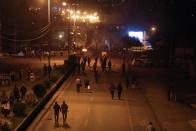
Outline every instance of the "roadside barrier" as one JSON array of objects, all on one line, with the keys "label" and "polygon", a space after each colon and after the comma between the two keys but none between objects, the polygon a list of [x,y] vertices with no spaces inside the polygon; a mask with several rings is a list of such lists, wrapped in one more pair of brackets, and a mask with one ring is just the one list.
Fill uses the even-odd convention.
[{"label": "roadside barrier", "polygon": [[16,131],[23,131],[27,129],[28,127],[36,117],[43,108],[56,92],[61,86],[64,82],[70,75],[73,71],[74,70],[74,66],[72,66],[70,65],[64,75],[64,76],[61,77],[51,89],[45,96],[36,106],[31,113],[30,112],[27,116],[15,130]]}]

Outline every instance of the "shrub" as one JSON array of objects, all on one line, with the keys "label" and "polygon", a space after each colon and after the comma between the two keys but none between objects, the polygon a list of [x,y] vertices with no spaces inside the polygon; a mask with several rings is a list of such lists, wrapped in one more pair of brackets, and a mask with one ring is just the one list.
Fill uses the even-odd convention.
[{"label": "shrub", "polygon": [[38,101],[36,97],[33,93],[30,93],[26,95],[25,100],[28,105],[30,105],[35,106],[37,102]]},{"label": "shrub", "polygon": [[10,121],[4,120],[0,120],[0,130],[3,131],[12,131],[12,126]]},{"label": "shrub", "polygon": [[13,109],[13,113],[17,116],[25,116],[26,114],[26,104],[21,102],[18,102],[14,104]]},{"label": "shrub", "polygon": [[57,81],[59,77],[57,73],[58,72],[54,72],[51,76],[51,82],[53,82],[53,83]]},{"label": "shrub", "polygon": [[33,91],[38,98],[39,98],[43,97],[46,93],[47,89],[45,85],[43,84],[36,84],[35,86],[34,84]]},{"label": "shrub", "polygon": [[47,88],[50,88],[52,83],[50,80],[46,80],[45,79],[44,84]]}]

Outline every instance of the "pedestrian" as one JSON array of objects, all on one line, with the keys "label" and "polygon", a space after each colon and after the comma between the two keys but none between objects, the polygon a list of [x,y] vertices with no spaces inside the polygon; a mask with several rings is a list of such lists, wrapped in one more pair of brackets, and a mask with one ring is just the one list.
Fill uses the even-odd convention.
[{"label": "pedestrian", "polygon": [[78,94],[80,91],[80,87],[82,86],[81,81],[80,77],[79,79],[78,77],[76,80],[76,87]]},{"label": "pedestrian", "polygon": [[108,70],[110,73],[111,69],[112,64],[110,59],[109,58],[108,65]]},{"label": "pedestrian", "polygon": [[173,88],[173,86],[170,86],[168,89],[168,101],[173,101],[171,100],[176,101],[176,95],[174,91],[175,91]]},{"label": "pedestrian", "polygon": [[120,81],[117,88],[118,92],[118,97],[120,101],[121,98],[122,90],[123,90],[121,82]]},{"label": "pedestrian", "polygon": [[123,62],[122,67],[122,71],[124,74],[125,70],[125,62]]},{"label": "pedestrian", "polygon": [[86,78],[85,80],[84,78],[84,84],[86,89],[90,84],[89,83],[89,82],[90,81]]},{"label": "pedestrian", "polygon": [[67,118],[68,106],[65,102],[64,100],[63,103],[61,106],[61,110],[63,118],[63,123],[65,123]]},{"label": "pedestrian", "polygon": [[19,101],[20,97],[20,93],[18,88],[15,84],[14,86],[13,93],[14,93],[14,97],[16,101]]},{"label": "pedestrian", "polygon": [[85,74],[85,67],[86,65],[84,61],[81,63],[82,73]]},{"label": "pedestrian", "polygon": [[55,123],[56,126],[58,124],[59,116],[59,111],[61,111],[61,109],[58,103],[56,101],[53,107],[54,111]]},{"label": "pedestrian", "polygon": [[98,71],[95,71],[94,74],[95,81],[97,84],[99,77]]},{"label": "pedestrian", "polygon": [[95,63],[97,63],[97,59],[99,58],[95,57]]},{"label": "pedestrian", "polygon": [[8,97],[4,89],[0,97],[0,99],[1,104],[3,104],[7,103],[8,99]]},{"label": "pedestrian", "polygon": [[97,70],[97,62],[94,62],[93,67],[94,74]]},{"label": "pedestrian", "polygon": [[80,67],[81,67],[80,63],[78,63],[78,73],[80,76]]},{"label": "pedestrian", "polygon": [[49,74],[52,70],[52,69],[51,65],[48,65],[48,72]]},{"label": "pedestrian", "polygon": [[47,73],[47,68],[46,64],[44,64],[43,71],[44,71],[44,75],[48,74]]},{"label": "pedestrian", "polygon": [[53,67],[54,71],[57,67],[56,63],[54,63]]},{"label": "pedestrian", "polygon": [[130,83],[129,79],[130,81],[129,76],[129,74],[127,74],[126,79],[126,88],[128,89]]},{"label": "pedestrian", "polygon": [[111,94],[112,100],[114,97],[115,87],[113,83],[112,82],[109,89]]},{"label": "pedestrian", "polygon": [[27,89],[26,87],[23,82],[22,85],[20,89],[21,97],[22,100],[25,96],[27,91]]},{"label": "pedestrian", "polygon": [[146,127],[146,131],[156,131],[156,130],[153,126],[152,122],[149,122],[148,126]]},{"label": "pedestrian", "polygon": [[86,55],[83,59],[84,65],[86,66],[87,59]]},{"label": "pedestrian", "polygon": [[90,64],[91,60],[89,56],[87,59],[88,63],[88,67],[90,67]]},{"label": "pedestrian", "polygon": [[15,100],[13,92],[11,92],[9,98],[10,109],[12,109],[14,104]]},{"label": "pedestrian", "polygon": [[3,104],[2,105],[2,112],[5,118],[6,117],[9,115],[10,111],[10,106],[8,102],[7,102]]}]

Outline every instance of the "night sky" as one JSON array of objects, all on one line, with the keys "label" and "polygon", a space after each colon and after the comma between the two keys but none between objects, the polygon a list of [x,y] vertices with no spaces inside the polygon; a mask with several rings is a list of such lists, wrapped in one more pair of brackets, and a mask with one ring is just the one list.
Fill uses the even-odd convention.
[{"label": "night sky", "polygon": [[[195,28],[196,4],[196,0],[123,0],[125,1],[115,0],[74,0],[71,2],[76,2],[80,3],[82,7],[86,6],[86,8],[90,8],[99,10],[99,11],[104,17],[107,24],[133,25],[140,26],[146,28],[152,25],[157,25],[163,33],[177,37],[188,39],[193,39],[196,33]],[[0,1],[2,17],[3,24],[11,28],[16,24],[18,29],[29,30],[39,28],[47,23],[47,1],[45,0],[40,1],[36,0],[32,1],[26,0],[19,0],[15,1],[11,0],[7,0],[5,1]],[[41,11],[37,13],[33,12],[29,12],[28,8],[33,5],[34,6],[41,7]],[[53,3],[57,3],[61,0],[54,0]]]}]

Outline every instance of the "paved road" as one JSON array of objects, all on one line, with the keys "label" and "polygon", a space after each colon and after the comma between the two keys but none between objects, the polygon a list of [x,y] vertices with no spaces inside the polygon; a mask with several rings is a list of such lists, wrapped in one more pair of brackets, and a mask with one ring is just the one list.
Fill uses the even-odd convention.
[{"label": "paved road", "polygon": [[[150,120],[152,121],[157,130],[165,129],[165,131],[194,131],[189,124],[188,121],[196,118],[196,112],[188,107],[184,105],[177,103],[172,103],[167,101],[165,90],[162,83],[158,80],[152,78],[152,76],[157,77],[158,75],[154,69],[153,74],[151,69],[143,70],[139,71],[138,77],[142,76],[138,88],[123,89],[123,95],[122,100],[118,100],[116,94],[114,100],[112,100],[108,89],[110,82],[114,81],[115,85],[117,85],[119,81],[123,81],[123,77],[119,70],[121,61],[117,60],[116,62],[114,59],[113,64],[115,68],[112,73],[102,73],[98,84],[95,84],[93,76],[92,69],[87,68],[87,76],[81,76],[81,78],[87,77],[89,78],[92,89],[88,90],[83,88],[81,93],[76,93],[75,84],[74,85],[77,74],[73,74],[63,85],[62,87],[55,95],[42,111],[37,118],[32,124],[27,131],[43,131],[47,129],[47,131],[59,130],[82,131],[144,131],[146,126]],[[67,123],[67,127],[62,127],[62,118],[60,115],[60,126],[55,128],[54,123],[53,112],[52,105],[56,99],[60,104],[64,100],[68,103],[69,109]],[[145,76],[140,72],[144,72],[146,76]]]}]

